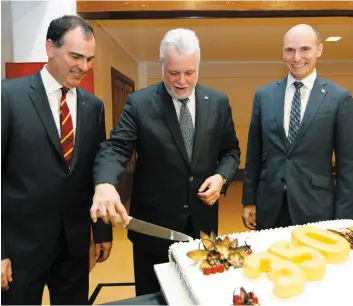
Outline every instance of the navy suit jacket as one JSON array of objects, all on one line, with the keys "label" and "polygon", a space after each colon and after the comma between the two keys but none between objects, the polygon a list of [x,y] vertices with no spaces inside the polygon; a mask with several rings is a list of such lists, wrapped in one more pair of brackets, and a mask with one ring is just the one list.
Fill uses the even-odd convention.
[{"label": "navy suit jacket", "polygon": [[[282,203],[284,186],[286,184],[289,209],[293,224],[304,224],[310,222],[347,218],[353,219],[353,100],[351,94],[345,89],[325,79],[318,76],[315,81],[304,116],[294,143],[289,148],[283,125],[284,105],[287,78],[262,86],[255,94],[248,138],[247,152],[243,193],[243,205],[251,204],[256,205],[256,218],[260,227],[270,228],[274,225]],[[332,160],[333,152],[336,160],[336,179],[334,179]]]}]

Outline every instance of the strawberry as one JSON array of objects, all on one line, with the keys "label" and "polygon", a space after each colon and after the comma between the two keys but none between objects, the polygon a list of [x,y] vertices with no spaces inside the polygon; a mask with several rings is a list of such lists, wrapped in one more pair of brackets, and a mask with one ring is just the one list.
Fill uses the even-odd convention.
[{"label": "strawberry", "polygon": [[217,273],[217,266],[212,266],[211,269],[211,273],[213,274]]},{"label": "strawberry", "polygon": [[217,268],[217,272],[222,273],[224,272],[224,266],[223,265],[219,265]]},{"label": "strawberry", "polygon": [[233,305],[243,305],[243,300],[242,302],[241,298],[239,298],[234,300],[233,301]]},{"label": "strawberry", "polygon": [[211,268],[204,268],[203,270],[203,274],[206,275],[212,274],[211,273]]},{"label": "strawberry", "polygon": [[254,296],[252,298],[252,302],[255,304],[259,303],[258,302],[258,297]]},{"label": "strawberry", "polygon": [[248,294],[251,299],[255,296],[253,292],[249,292]]},{"label": "strawberry", "polygon": [[247,254],[250,254],[248,255],[252,254],[252,250],[250,249],[248,249],[247,252]]},{"label": "strawberry", "polygon": [[241,299],[239,295],[234,295],[233,298],[233,305],[240,305],[235,303],[240,300],[241,302]]}]

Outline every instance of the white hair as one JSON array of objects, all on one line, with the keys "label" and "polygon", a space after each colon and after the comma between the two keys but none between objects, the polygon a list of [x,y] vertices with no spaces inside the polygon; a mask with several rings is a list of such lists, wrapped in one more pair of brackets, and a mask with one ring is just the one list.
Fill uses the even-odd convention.
[{"label": "white hair", "polygon": [[196,53],[197,59],[199,63],[200,59],[200,50],[199,41],[194,31],[188,29],[178,28],[179,29],[174,29],[167,32],[164,37],[161,43],[160,48],[160,59],[162,63],[167,55],[167,45],[173,45],[176,51],[181,54],[192,54]]}]

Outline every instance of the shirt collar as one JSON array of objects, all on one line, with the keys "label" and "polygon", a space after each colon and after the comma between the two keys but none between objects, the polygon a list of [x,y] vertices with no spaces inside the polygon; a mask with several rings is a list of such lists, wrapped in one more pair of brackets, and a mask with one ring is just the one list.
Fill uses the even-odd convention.
[{"label": "shirt collar", "polygon": [[[46,65],[42,68],[41,72],[41,76],[43,83],[45,89],[48,94],[50,94],[59,90],[63,87],[60,83],[57,82],[55,78],[51,75],[47,69],[47,65]],[[73,88],[68,91],[68,92],[72,91],[75,95],[76,92],[76,88]]]},{"label": "shirt collar", "polygon": [[[316,69],[314,69],[314,71],[309,75],[305,78],[301,80],[300,80],[303,84],[304,86],[310,90],[312,90],[313,87],[316,79],[317,75]],[[292,86],[294,82],[298,81],[289,73],[288,75],[287,82],[287,89],[291,86]]]}]

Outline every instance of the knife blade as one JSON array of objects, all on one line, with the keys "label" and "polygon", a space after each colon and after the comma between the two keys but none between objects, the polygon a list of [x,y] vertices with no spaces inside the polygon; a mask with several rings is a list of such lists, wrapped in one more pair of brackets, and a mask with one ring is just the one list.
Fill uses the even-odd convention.
[{"label": "knife blade", "polygon": [[193,239],[193,238],[187,235],[177,231],[150,223],[145,221],[133,218],[132,218],[129,223],[124,227],[129,230],[130,230],[144,234],[160,238],[175,241],[189,241]]},{"label": "knife blade", "polygon": [[[174,241],[190,241],[194,239],[192,237],[180,232],[174,230],[141,220],[129,216],[130,220],[129,223],[124,225],[124,229],[130,230],[147,235]],[[122,223],[121,216],[117,215],[119,221],[117,222]],[[97,217],[101,217],[98,210],[97,212]]]}]

